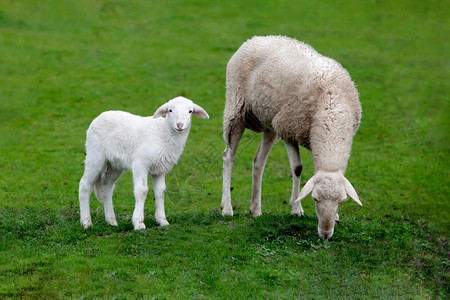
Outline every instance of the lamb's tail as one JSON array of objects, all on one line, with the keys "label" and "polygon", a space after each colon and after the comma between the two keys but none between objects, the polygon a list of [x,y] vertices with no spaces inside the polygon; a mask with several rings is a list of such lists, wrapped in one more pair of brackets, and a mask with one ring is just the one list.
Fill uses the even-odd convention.
[{"label": "lamb's tail", "polygon": [[95,183],[94,186],[94,190],[96,197],[100,203],[103,203],[104,201],[104,189],[103,191],[104,185],[103,187],[102,180],[104,175],[100,176],[99,177]]}]

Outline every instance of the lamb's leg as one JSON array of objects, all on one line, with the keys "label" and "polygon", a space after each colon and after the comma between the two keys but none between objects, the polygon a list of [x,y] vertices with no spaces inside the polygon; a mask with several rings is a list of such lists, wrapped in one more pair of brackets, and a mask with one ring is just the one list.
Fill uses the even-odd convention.
[{"label": "lamb's leg", "polygon": [[83,176],[80,181],[79,186],[79,197],[80,215],[80,219],[81,225],[85,228],[89,228],[87,227],[92,226],[90,211],[89,199],[92,192],[93,186],[93,182],[85,176]]},{"label": "lamb's leg", "polygon": [[290,165],[292,172],[292,176],[293,180],[292,183],[292,192],[289,204],[291,208],[291,214],[293,215],[304,216],[304,211],[301,205],[300,201],[296,202],[294,201],[298,198],[300,186],[300,181],[302,170],[302,164],[299,152],[298,144],[296,142],[292,142],[284,141],[285,146],[288,154]]},{"label": "lamb's leg", "polygon": [[148,177],[148,172],[141,164],[135,163],[132,168],[133,176],[134,190],[134,194],[136,202],[135,207],[132,218],[132,222],[134,226],[134,230],[144,230],[146,227],[144,223],[144,211],[145,201],[148,191],[148,183],[147,185]]},{"label": "lamb's leg", "polygon": [[221,207],[223,216],[233,216],[233,209],[231,203],[231,175],[235,157],[236,151],[239,144],[241,138],[245,129],[244,123],[235,126],[231,125],[224,125],[224,132],[227,133],[225,138],[226,146],[223,156],[223,183],[222,196]]},{"label": "lamb's leg", "polygon": [[98,179],[94,187],[94,189],[97,199],[104,204],[105,219],[107,223],[113,226],[117,226],[116,218],[114,213],[112,199],[115,182],[120,178],[123,173],[123,170],[116,169],[110,166],[109,165],[106,171],[101,178]]},{"label": "lamb's leg", "polygon": [[252,174],[253,178],[252,185],[252,193],[251,206],[250,211],[253,216],[261,216],[261,187],[262,177],[267,159],[271,149],[276,142],[277,141],[277,137],[275,133],[270,131],[264,131],[262,135],[262,139],[254,158],[253,163],[253,170]]},{"label": "lamb's leg", "polygon": [[80,181],[79,186],[79,195],[80,215],[80,219],[81,225],[85,228],[92,226],[89,201],[95,183],[101,175],[104,167],[104,162],[100,160],[95,159],[91,159],[87,156],[85,166],[85,171],[83,176]]},{"label": "lamb's leg", "polygon": [[165,174],[161,174],[163,175],[153,176],[153,186],[155,197],[155,218],[157,223],[161,226],[165,226],[169,225],[169,224],[166,218],[164,207],[164,196],[166,187],[165,182]]}]

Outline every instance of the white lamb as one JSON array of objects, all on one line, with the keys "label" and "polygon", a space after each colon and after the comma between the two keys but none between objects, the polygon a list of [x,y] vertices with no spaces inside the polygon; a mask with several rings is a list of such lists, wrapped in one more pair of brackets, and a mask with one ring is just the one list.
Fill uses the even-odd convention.
[{"label": "white lamb", "polygon": [[[282,139],[287,150],[293,177],[292,192],[290,201],[291,215],[304,215],[300,200],[312,192],[312,196],[316,203],[316,211],[318,218],[318,233],[323,238],[329,238],[333,235],[335,222],[338,221],[338,207],[348,196],[361,205],[356,192],[350,183],[344,176],[350,153],[353,137],[359,126],[361,117],[361,108],[356,88],[347,71],[337,62],[318,53],[311,47],[294,39],[279,36],[253,37],[244,43],[232,57],[227,66],[227,87],[223,126],[226,147],[223,158],[223,190],[221,207],[223,215],[233,215],[230,190],[231,174],[237,148],[245,128],[262,133],[262,139],[253,162],[253,177],[252,196],[250,212],[256,216],[261,215],[261,180],[268,154],[278,138]],[[302,168],[298,144],[312,151],[315,174],[305,185],[299,195],[299,191]]]},{"label": "white lamb", "polygon": [[[80,181],[79,188],[80,218],[82,226],[86,228],[92,225],[89,204],[89,198],[94,188],[97,199],[104,204],[105,218],[110,225],[117,226],[117,222],[113,211],[112,196],[115,183],[121,176],[126,169],[133,172],[134,192],[136,203],[132,219],[135,230],[142,230],[146,228],[144,222],[144,205],[148,190],[147,180],[149,173],[152,177],[155,199],[155,220],[161,226],[169,225],[166,219],[164,208],[165,176],[177,162],[182,152],[190,130],[192,114],[204,119],[209,119],[207,112],[190,100],[183,97],[177,97],[159,107],[152,117],[143,117],[120,111],[107,111],[95,118],[87,131],[85,169],[84,174]],[[168,116],[162,118],[163,114]]]}]

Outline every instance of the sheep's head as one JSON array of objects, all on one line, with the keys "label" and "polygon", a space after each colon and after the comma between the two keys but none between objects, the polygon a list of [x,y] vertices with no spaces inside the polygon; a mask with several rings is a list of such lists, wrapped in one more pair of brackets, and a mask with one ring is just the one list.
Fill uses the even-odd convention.
[{"label": "sheep's head", "polygon": [[153,118],[157,118],[167,114],[166,119],[170,124],[173,130],[177,132],[189,131],[190,128],[192,115],[195,115],[201,118],[205,119],[209,119],[209,116],[205,110],[188,99],[180,96],[175,98],[164,104],[159,108],[157,110],[153,116]]},{"label": "sheep's head", "polygon": [[333,235],[339,207],[341,203],[347,200],[347,195],[360,205],[362,205],[355,190],[349,181],[339,172],[325,172],[321,171],[312,177],[305,185],[301,191],[297,201],[299,201],[305,197],[310,193],[315,202],[316,213],[318,217],[318,232],[320,237],[328,239]]}]

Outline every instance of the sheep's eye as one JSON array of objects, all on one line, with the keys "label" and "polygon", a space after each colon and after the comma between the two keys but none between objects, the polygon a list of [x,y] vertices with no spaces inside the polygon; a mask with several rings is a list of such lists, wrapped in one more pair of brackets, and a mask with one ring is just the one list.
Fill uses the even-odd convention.
[{"label": "sheep's eye", "polygon": [[192,113],[194,111],[190,110],[189,109],[189,113]]},{"label": "sheep's eye", "polygon": [[172,109],[169,109],[169,112],[172,112]]}]

